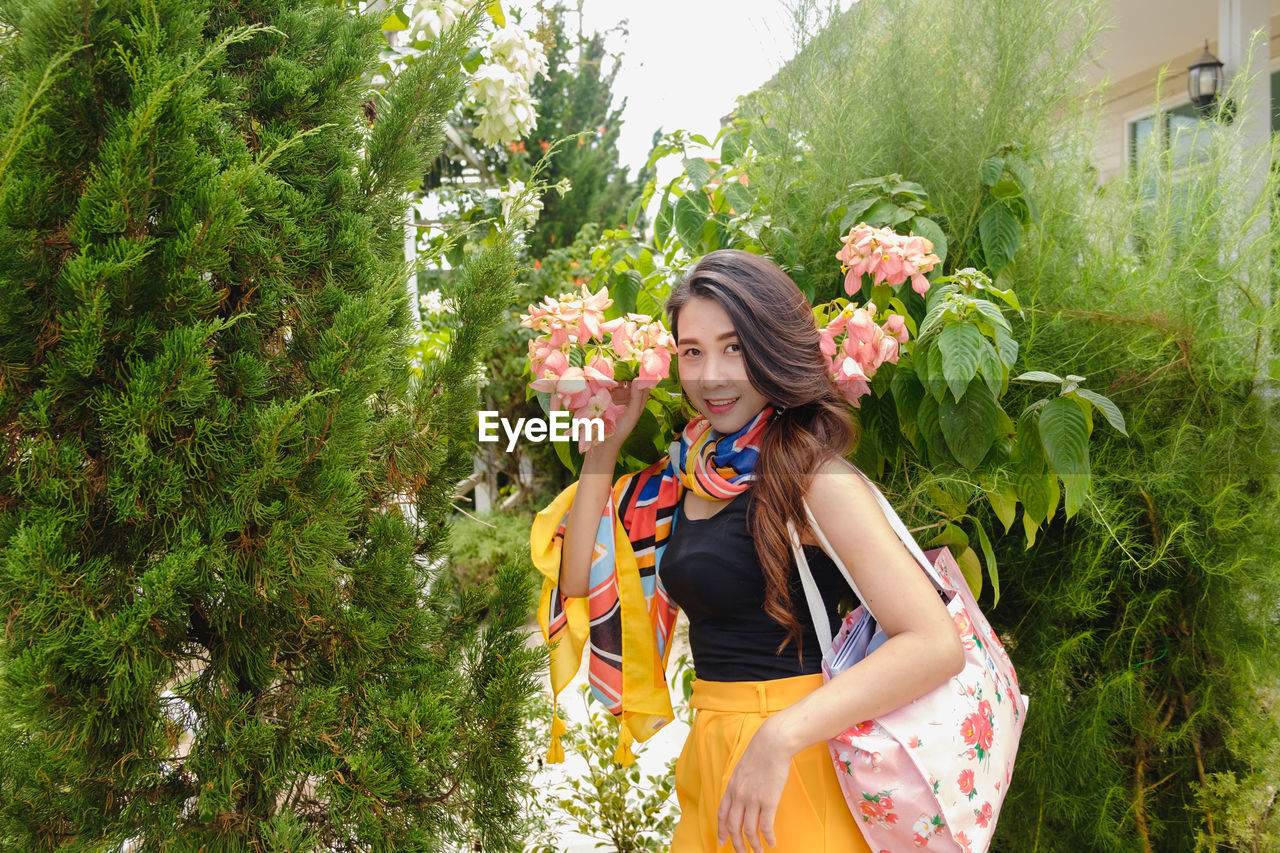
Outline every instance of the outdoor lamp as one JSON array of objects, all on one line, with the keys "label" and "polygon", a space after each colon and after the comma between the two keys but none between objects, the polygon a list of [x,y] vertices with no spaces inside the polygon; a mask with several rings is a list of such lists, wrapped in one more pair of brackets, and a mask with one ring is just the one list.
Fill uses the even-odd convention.
[{"label": "outdoor lamp", "polygon": [[1221,89],[1223,78],[1223,64],[1208,49],[1208,41],[1206,38],[1204,54],[1188,68],[1188,89],[1191,101],[1202,115],[1207,115],[1212,109]]}]

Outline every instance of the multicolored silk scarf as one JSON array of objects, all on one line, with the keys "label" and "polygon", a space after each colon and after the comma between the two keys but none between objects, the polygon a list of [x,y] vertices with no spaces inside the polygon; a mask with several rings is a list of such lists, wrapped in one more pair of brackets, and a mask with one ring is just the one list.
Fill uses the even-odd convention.
[{"label": "multicolored silk scarf", "polygon": [[701,415],[690,422],[665,456],[641,471],[623,476],[612,486],[612,500],[603,507],[590,568],[588,598],[568,598],[561,593],[558,582],[566,519],[579,483],[574,482],[535,517],[531,533],[532,560],[545,578],[537,615],[545,640],[551,648],[550,672],[553,695],[552,743],[546,758],[551,764],[565,760],[560,735],[566,730],[555,709],[555,698],[578,672],[584,646],[589,654],[588,678],[593,694],[620,722],[617,760],[631,763],[631,740],[644,741],[674,717],[664,673],[677,610],[657,575],[661,558],[675,525],[677,505],[685,487],[710,500],[731,498],[750,487],[764,431],[774,411],[769,404],[737,432],[723,436]]}]

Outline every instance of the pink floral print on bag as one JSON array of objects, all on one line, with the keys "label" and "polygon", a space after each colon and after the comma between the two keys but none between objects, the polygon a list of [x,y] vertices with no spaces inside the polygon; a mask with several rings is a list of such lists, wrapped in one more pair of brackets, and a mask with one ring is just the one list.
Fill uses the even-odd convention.
[{"label": "pink floral print on bag", "polygon": [[[1029,699],[1019,691],[1016,674],[1005,649],[977,605],[950,552],[944,548],[923,553],[881,492],[859,471],[871,488],[891,525],[943,597],[964,646],[965,665],[962,671],[940,687],[900,708],[850,728],[828,743],[841,787],[870,847],[884,853],[920,848],[951,853],[985,853],[989,847],[1003,799],[1008,789]],[[792,524],[792,542],[805,593],[823,651],[824,677],[828,680],[874,651],[887,638],[863,604],[847,615],[834,639],[829,635],[819,594]],[[823,546],[862,601],[855,582],[819,528],[806,502],[804,511]]]}]

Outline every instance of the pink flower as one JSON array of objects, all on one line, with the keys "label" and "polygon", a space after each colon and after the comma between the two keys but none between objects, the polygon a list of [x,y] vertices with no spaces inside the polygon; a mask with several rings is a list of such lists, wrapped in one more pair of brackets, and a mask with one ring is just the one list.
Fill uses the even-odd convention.
[{"label": "pink flower", "polygon": [[993,810],[990,802],[984,802],[981,810],[975,810],[975,821],[977,826],[983,828],[987,828],[990,820],[993,816]]},{"label": "pink flower", "polygon": [[960,791],[971,798],[975,795],[974,778],[974,772],[970,769],[965,769],[960,772],[957,782]]},{"label": "pink flower", "polygon": [[903,316],[896,314],[890,314],[883,325],[885,333],[893,337],[900,343],[905,343],[909,338],[909,334],[905,324]]}]

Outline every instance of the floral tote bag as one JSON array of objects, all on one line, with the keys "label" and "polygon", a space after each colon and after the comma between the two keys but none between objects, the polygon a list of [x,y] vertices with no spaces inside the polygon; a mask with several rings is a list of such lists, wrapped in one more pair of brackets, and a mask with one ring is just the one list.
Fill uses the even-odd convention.
[{"label": "floral tote bag", "polygon": [[[860,470],[893,528],[945,601],[964,646],[965,666],[959,674],[929,693],[900,708],[854,726],[827,743],[847,802],[871,848],[884,853],[920,848],[951,853],[982,853],[988,850],[1003,800],[1007,792],[1029,699],[1019,691],[1016,673],[1004,648],[977,605],[950,552],[944,548],[923,553],[889,503]],[[792,545],[823,655],[823,668],[826,681],[855,664],[888,639],[864,603],[847,615],[834,639],[827,628],[825,609],[792,524]],[[823,547],[863,602],[854,580],[820,529],[806,502],[805,512]]]}]

